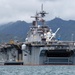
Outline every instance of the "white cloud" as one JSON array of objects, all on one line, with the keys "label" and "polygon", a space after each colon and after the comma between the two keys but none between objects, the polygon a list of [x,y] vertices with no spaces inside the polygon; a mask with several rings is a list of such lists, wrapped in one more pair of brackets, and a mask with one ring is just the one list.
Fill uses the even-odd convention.
[{"label": "white cloud", "polygon": [[8,22],[13,21],[20,20],[24,20],[28,22],[31,22],[32,18],[31,20],[30,16],[35,15],[35,12],[40,10],[41,8],[41,4],[43,3],[44,4],[44,8],[49,14],[49,16],[48,14],[46,19],[48,19],[46,20],[53,19],[55,17],[59,17],[63,19],[67,19],[67,20],[71,19],[75,20],[75,0],[14,0],[16,1],[12,0],[0,0],[0,23]]}]

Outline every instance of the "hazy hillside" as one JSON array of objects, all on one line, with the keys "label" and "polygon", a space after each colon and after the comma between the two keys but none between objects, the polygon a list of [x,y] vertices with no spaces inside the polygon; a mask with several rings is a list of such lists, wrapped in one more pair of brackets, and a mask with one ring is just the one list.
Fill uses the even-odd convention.
[{"label": "hazy hillside", "polygon": [[72,20],[66,21],[59,18],[56,18],[52,20],[47,22],[47,23],[49,26],[50,27],[51,27],[54,32],[57,28],[61,28],[60,29],[57,35],[57,36],[60,35],[61,36],[61,40],[71,40],[72,36],[73,33],[73,38],[75,41],[75,21]]},{"label": "hazy hillside", "polygon": [[[28,23],[27,23],[24,21],[19,21],[15,22],[11,22],[7,24],[1,25],[0,28],[0,42],[4,42],[9,40],[10,39],[17,39],[21,41],[24,41],[25,38],[30,26],[32,25]],[[72,36],[73,33],[73,38],[75,41],[75,21],[72,20],[66,21],[59,18],[56,18],[50,21],[47,21],[46,23],[51,29],[52,27],[53,32],[55,32],[57,28],[60,28],[59,32],[57,33],[57,37],[60,36],[61,36],[61,40],[71,40]]]},{"label": "hazy hillside", "polygon": [[7,40],[12,39],[24,40],[27,32],[28,32],[29,28],[30,25],[27,23],[23,21],[17,21],[17,22],[5,24],[5,25],[0,26],[0,39],[3,41],[7,41],[5,40],[9,41]]}]

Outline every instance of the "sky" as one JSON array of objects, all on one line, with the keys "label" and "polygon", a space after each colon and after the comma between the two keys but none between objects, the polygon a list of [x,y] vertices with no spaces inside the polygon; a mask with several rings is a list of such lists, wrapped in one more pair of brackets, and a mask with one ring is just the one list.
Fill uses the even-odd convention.
[{"label": "sky", "polygon": [[0,25],[2,23],[11,22],[19,20],[25,21],[29,23],[30,22],[34,19],[31,18],[31,16],[34,16],[37,10],[38,13],[41,9],[41,5],[43,4],[44,8],[45,11],[49,13],[46,17],[46,20],[51,20],[55,18],[56,17],[58,17],[65,20],[75,20],[75,0],[0,0]]}]

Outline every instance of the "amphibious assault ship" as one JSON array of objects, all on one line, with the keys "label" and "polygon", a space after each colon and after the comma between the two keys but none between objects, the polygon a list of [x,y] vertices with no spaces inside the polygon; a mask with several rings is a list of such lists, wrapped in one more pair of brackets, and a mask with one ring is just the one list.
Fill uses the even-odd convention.
[{"label": "amphibious assault ship", "polygon": [[[56,40],[56,37],[55,37],[57,33],[60,29],[61,28],[55,29],[57,30],[53,33],[51,28],[50,28],[47,26],[44,18],[47,13],[43,10],[43,4],[42,7],[41,12],[35,14],[37,15],[31,17],[36,19],[35,20],[34,22],[33,20],[32,27],[31,25],[29,32],[28,30],[27,36],[25,40],[25,42],[15,42],[11,41],[10,43],[2,44],[0,46],[0,64],[3,65],[1,64],[6,65],[24,65],[22,64],[27,65],[47,65],[54,64],[52,65],[56,64],[71,65],[75,64],[75,42],[73,41],[61,41],[60,39]],[[39,25],[40,24],[42,25]]]},{"label": "amphibious assault ship", "polygon": [[[22,46],[23,58],[23,62],[26,66],[26,64],[35,65],[39,65],[43,64],[41,65],[58,64],[64,64],[68,65],[71,64],[75,64],[75,42],[73,41],[66,41],[56,40],[55,38],[56,34],[59,30],[61,28],[59,28],[53,33],[51,28],[50,28],[47,26],[45,21],[44,18],[47,13],[43,10],[43,6],[42,4],[42,8],[41,12],[35,14],[37,15],[31,17],[36,19],[35,20],[34,22],[33,20],[32,26],[30,28],[29,32],[27,34],[27,39],[26,37],[25,42]],[[42,25],[39,25],[38,22],[40,21]]]}]

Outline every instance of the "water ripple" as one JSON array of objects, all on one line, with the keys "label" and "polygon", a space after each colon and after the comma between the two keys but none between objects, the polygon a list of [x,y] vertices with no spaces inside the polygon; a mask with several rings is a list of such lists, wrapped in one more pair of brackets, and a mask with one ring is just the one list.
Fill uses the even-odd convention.
[{"label": "water ripple", "polygon": [[0,75],[75,75],[75,66],[0,66]]}]

